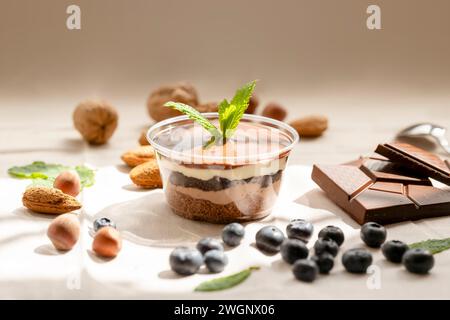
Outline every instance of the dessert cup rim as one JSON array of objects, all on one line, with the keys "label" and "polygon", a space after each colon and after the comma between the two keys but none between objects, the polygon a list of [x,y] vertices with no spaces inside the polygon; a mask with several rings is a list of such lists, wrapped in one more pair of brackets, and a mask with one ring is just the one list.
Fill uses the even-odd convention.
[{"label": "dessert cup rim", "polygon": [[[263,116],[250,114],[244,114],[242,118],[244,120],[251,120],[262,123],[269,123],[277,128],[286,130],[288,133],[291,141],[288,145],[273,152],[262,153],[257,155],[257,162],[275,158],[282,154],[290,152],[298,142],[300,138],[297,131],[293,127],[288,124],[278,120]],[[176,154],[183,158],[184,152],[178,151],[174,151],[157,143],[154,139],[156,131],[162,127],[191,119],[186,115],[181,115],[179,116],[173,117],[157,122],[148,129],[146,137],[151,146],[159,153],[170,158],[177,158]],[[204,160],[210,161],[219,160],[224,161],[231,160],[235,161],[242,160],[245,162],[251,159],[252,157],[247,155],[243,156],[221,156],[199,155],[198,157]],[[218,118],[218,112],[201,113],[205,118]]]}]

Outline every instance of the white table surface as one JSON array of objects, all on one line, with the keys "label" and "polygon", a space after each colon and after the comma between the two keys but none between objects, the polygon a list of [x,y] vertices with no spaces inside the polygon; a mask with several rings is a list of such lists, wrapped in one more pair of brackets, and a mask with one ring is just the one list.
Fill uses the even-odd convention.
[{"label": "white table surface", "polygon": [[[255,232],[263,225],[274,224],[284,229],[289,219],[294,217],[307,218],[315,224],[315,232],[311,245],[322,227],[332,224],[342,227],[347,239],[341,251],[356,246],[362,246],[359,236],[359,226],[326,197],[309,178],[311,163],[340,163],[372,151],[377,143],[390,140],[401,127],[417,121],[448,122],[448,111],[444,103],[428,101],[432,107],[424,109],[421,101],[400,101],[381,110],[367,107],[361,110],[356,99],[352,106],[338,100],[334,106],[318,103],[314,110],[330,116],[330,128],[323,137],[313,140],[304,140],[294,149],[284,184],[280,203],[270,218],[246,225],[247,234],[244,243],[237,248],[228,251],[230,263],[221,275],[226,275],[254,264],[261,266],[244,284],[227,291],[203,294],[191,291],[199,282],[218,276],[203,273],[180,279],[169,270],[168,255],[174,246],[180,244],[193,244],[202,236],[219,237],[221,227],[183,219],[171,214],[163,200],[161,190],[142,191],[133,187],[120,160],[120,154],[135,145],[141,129],[149,123],[142,106],[134,102],[124,102],[120,110],[120,127],[108,145],[93,148],[85,144],[72,127],[69,109],[54,101],[45,106],[1,104],[0,115],[0,298],[171,298],[192,299],[243,298],[286,299],[409,298],[413,299],[450,298],[450,250],[436,255],[436,264],[430,275],[424,277],[410,274],[401,267],[386,262],[379,251],[370,249],[374,255],[374,264],[379,267],[379,289],[374,289],[366,282],[375,279],[365,275],[359,276],[346,273],[337,256],[337,265],[329,276],[322,276],[311,285],[295,281],[288,265],[282,262],[279,255],[266,256],[252,246]],[[88,163],[98,169],[96,185],[84,191],[80,198],[84,207],[79,213],[82,224],[81,240],[71,252],[61,254],[54,250],[45,234],[52,217],[31,213],[21,206],[21,195],[28,182],[9,178],[6,173],[7,167],[26,164],[36,160],[68,164]],[[98,258],[90,251],[92,239],[88,229],[96,216],[109,216],[115,219],[125,239],[122,251],[116,259],[107,261]],[[450,237],[450,216],[392,225],[388,226],[388,239],[399,239],[409,243],[430,238]],[[306,114],[295,100],[291,100],[290,116]],[[393,117],[385,117],[387,111],[392,111]],[[406,108],[410,111],[405,119],[403,112]],[[64,101],[64,105],[73,105],[73,101]]]}]

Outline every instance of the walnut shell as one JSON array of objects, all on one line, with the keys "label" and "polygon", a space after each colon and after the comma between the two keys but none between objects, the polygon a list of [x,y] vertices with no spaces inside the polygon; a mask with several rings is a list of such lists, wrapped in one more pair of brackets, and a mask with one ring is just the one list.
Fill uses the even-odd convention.
[{"label": "walnut shell", "polygon": [[87,100],[80,103],[76,108],[73,114],[74,127],[79,131],[85,140],[92,144],[98,145],[106,143],[110,139],[118,125],[118,114],[114,107],[104,101]]},{"label": "walnut shell", "polygon": [[166,107],[162,106],[167,102],[171,101],[183,103],[195,107],[199,104],[198,99],[197,91],[191,84],[187,83],[177,83],[179,84],[168,85],[162,86],[152,92],[148,98],[147,102],[147,106],[149,114],[154,120],[159,121],[176,116],[180,115],[181,113],[171,108]]},{"label": "walnut shell", "polygon": [[203,113],[214,112],[218,112],[218,103],[216,102],[206,102],[208,103],[203,103],[198,105],[196,108],[199,112]]}]

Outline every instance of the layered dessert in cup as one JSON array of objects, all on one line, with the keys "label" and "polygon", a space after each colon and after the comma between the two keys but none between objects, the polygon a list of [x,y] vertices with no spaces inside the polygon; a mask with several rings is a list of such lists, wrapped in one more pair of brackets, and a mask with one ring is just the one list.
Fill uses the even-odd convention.
[{"label": "layered dessert in cup", "polygon": [[[186,116],[180,116],[160,122],[151,127],[146,136],[155,150],[163,182],[163,186],[166,199],[173,212],[185,218],[216,223],[242,222],[264,218],[270,213],[277,199],[280,188],[283,172],[286,167],[289,154],[299,138],[295,130],[285,123],[264,117],[245,114],[232,137],[221,143],[208,144],[212,137],[207,131]],[[214,124],[218,123],[218,113],[205,113],[204,117]]]}]

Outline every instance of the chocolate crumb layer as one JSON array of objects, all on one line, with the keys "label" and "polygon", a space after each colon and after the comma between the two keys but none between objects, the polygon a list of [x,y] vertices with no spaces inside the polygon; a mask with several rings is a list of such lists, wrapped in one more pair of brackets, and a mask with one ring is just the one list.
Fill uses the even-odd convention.
[{"label": "chocolate crumb layer", "polygon": [[[175,189],[172,184],[168,183],[165,193],[167,201],[174,213],[188,219],[197,220],[213,223],[219,223],[223,224],[238,221],[243,222],[261,219],[269,215],[274,204],[276,197],[268,197],[261,192],[246,195],[245,199],[240,203],[231,202],[226,204],[217,204],[207,200],[194,198]],[[274,196],[279,190],[279,183],[276,183],[273,192]],[[265,189],[261,187],[261,191]],[[241,205],[245,203],[245,206]]]},{"label": "chocolate crumb layer", "polygon": [[280,170],[274,174],[254,177],[238,180],[231,180],[224,178],[216,176],[214,178],[207,180],[203,180],[191,177],[188,177],[179,172],[174,171],[170,173],[169,179],[169,183],[174,185],[181,186],[189,188],[196,188],[205,191],[218,191],[226,189],[237,185],[250,183],[259,184],[262,189],[280,180],[282,174],[282,170]]}]

